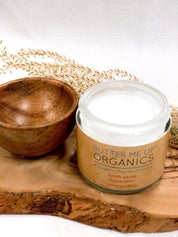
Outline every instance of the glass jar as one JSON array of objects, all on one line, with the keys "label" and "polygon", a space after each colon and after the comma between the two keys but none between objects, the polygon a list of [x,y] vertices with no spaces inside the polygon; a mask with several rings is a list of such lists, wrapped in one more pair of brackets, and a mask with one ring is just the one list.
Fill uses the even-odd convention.
[{"label": "glass jar", "polygon": [[79,101],[79,106],[76,114],[77,130],[77,149],[79,170],[84,177],[88,182],[101,190],[124,194],[139,192],[149,187],[157,181],[163,173],[168,141],[170,122],[170,113],[168,101],[164,95],[159,91],[145,84],[137,82],[121,80],[116,80],[97,84],[89,88],[81,97]]}]

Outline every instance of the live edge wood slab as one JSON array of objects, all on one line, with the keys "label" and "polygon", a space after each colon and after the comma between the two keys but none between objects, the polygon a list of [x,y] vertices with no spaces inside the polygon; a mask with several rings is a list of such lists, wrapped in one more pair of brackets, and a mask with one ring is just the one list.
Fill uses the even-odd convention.
[{"label": "live edge wood slab", "polygon": [[45,214],[58,216],[94,226],[116,230],[124,232],[160,232],[178,230],[178,150],[169,148],[168,155],[165,165],[165,171],[161,180],[149,189],[138,194],[126,195],[111,194],[102,192],[92,187],[83,180],[77,168],[72,166],[70,160],[76,149],[76,142],[75,133],[73,132],[63,145],[56,150],[45,156],[34,158],[28,158],[18,157],[0,147],[0,213],[5,214]]}]

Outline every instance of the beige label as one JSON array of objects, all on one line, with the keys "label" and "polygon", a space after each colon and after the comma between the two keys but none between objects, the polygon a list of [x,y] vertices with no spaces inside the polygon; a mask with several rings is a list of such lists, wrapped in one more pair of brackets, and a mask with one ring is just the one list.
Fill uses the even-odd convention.
[{"label": "beige label", "polygon": [[103,188],[111,190],[120,191],[125,191],[138,190],[150,185],[160,178],[163,172],[167,148],[168,138],[169,133],[167,133],[160,139],[152,143],[140,146],[128,147],[122,147],[114,146],[102,143],[95,140],[86,135],[77,125],[78,160],[79,168],[82,174],[91,182]]}]

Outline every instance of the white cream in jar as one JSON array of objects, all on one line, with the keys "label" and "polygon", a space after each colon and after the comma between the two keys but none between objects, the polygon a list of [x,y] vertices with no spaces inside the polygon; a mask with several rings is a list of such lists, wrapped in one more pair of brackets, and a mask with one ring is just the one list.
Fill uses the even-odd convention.
[{"label": "white cream in jar", "polygon": [[142,83],[129,81],[111,81],[98,84],[88,89],[81,97],[79,103],[79,107],[76,116],[77,124],[78,162],[80,171],[87,181],[99,188],[103,190],[119,193],[132,193],[140,191],[148,187],[157,181],[163,173],[168,137],[168,132],[170,125],[170,115],[168,102],[165,96],[157,90],[149,86]]}]

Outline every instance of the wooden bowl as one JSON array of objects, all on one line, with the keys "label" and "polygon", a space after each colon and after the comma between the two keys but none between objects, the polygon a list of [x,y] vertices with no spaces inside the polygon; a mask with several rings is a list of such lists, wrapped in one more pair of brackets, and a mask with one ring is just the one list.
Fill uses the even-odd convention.
[{"label": "wooden bowl", "polygon": [[78,95],[72,87],[61,81],[48,78],[33,77],[31,78],[24,78],[16,80],[0,85],[0,146],[16,154],[24,156],[37,156],[45,154],[51,151],[64,142],[72,130],[75,124],[75,114],[78,102]]}]

